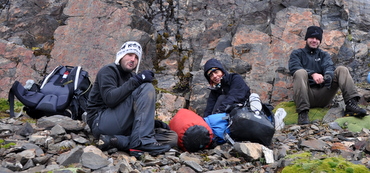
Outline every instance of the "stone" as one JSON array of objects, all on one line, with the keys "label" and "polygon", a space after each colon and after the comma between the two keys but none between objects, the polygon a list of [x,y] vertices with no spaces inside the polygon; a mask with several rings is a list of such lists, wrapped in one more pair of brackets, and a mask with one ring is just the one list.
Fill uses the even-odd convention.
[{"label": "stone", "polygon": [[93,153],[94,152],[84,152],[81,157],[81,161],[82,165],[86,167],[91,169],[96,170],[100,168],[104,167],[110,164],[110,162],[105,158]]},{"label": "stone", "polygon": [[83,154],[83,149],[80,145],[79,147],[74,148],[71,150],[67,152],[62,154],[58,157],[57,161],[60,165],[67,166],[74,163],[80,163],[81,159],[81,155]]}]

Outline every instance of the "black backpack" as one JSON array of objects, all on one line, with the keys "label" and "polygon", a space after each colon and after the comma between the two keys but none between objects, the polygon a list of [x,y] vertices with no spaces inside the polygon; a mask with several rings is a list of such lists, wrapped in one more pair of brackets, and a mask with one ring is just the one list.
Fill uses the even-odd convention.
[{"label": "black backpack", "polygon": [[89,78],[87,71],[83,70],[81,66],[58,66],[38,84],[34,83],[31,87],[26,89],[19,81],[15,81],[9,92],[8,99],[10,107],[10,117],[14,117],[14,94],[20,102],[24,104],[24,108],[23,108],[30,117],[37,119],[43,116],[49,116],[58,114],[68,116],[75,120],[82,120],[82,114],[86,111],[88,95],[90,91],[92,84]]},{"label": "black backpack", "polygon": [[272,105],[266,103],[262,103],[262,110],[259,115],[256,115],[254,111],[253,112],[249,106],[236,107],[231,111],[229,115],[230,125],[229,123],[230,136],[233,140],[238,141],[249,141],[259,143],[268,147],[272,144],[272,139],[275,133],[275,123],[273,109]]},{"label": "black backpack", "polygon": [[207,123],[211,128],[215,136],[213,140],[217,145],[222,144],[228,142],[234,145],[235,141],[239,142],[242,141],[247,141],[259,143],[268,147],[271,145],[272,139],[275,132],[275,124],[274,113],[271,111],[275,108],[273,106],[267,103],[261,103],[262,109],[259,115],[256,115],[254,111],[253,112],[248,103],[243,104],[235,104],[227,108],[226,113],[213,114],[204,118]]}]

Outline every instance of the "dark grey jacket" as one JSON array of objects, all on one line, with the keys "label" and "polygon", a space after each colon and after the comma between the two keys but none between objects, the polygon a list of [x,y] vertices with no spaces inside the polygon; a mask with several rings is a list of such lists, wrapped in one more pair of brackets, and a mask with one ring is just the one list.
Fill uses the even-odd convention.
[{"label": "dark grey jacket", "polygon": [[87,106],[88,119],[88,124],[93,122],[89,122],[94,120],[96,113],[107,108],[113,108],[119,104],[129,96],[140,84],[131,76],[135,75],[132,73],[124,72],[121,66],[111,63],[101,68],[97,74],[94,84],[90,92],[88,101]]},{"label": "dark grey jacket", "polygon": [[332,72],[336,69],[335,68],[334,64],[329,54],[326,52],[318,48],[319,49],[312,49],[307,46],[304,48],[295,50],[291,53],[289,61],[289,66],[290,74],[293,75],[297,70],[301,69],[305,69],[308,73],[308,77],[312,80],[312,79],[311,75],[314,73],[318,73],[324,75],[328,72],[334,73]]}]

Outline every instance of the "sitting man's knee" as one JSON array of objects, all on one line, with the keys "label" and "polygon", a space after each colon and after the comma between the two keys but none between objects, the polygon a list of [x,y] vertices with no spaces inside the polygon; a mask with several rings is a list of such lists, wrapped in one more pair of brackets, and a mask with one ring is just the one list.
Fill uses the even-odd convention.
[{"label": "sitting man's knee", "polygon": [[296,77],[304,77],[308,75],[307,71],[304,69],[300,69],[296,71],[293,76]]},{"label": "sitting man's knee", "polygon": [[335,70],[335,71],[342,72],[348,72],[349,71],[347,67],[342,66],[338,66]]},{"label": "sitting man's knee", "polygon": [[155,89],[153,85],[151,84],[153,83],[145,83],[141,84],[141,85],[144,89],[149,90],[155,91]]},{"label": "sitting man's knee", "polygon": [[155,90],[154,86],[150,83],[144,83],[140,85],[135,91],[136,94],[140,94],[138,93],[146,95],[146,97],[152,97],[154,98],[156,93]]}]

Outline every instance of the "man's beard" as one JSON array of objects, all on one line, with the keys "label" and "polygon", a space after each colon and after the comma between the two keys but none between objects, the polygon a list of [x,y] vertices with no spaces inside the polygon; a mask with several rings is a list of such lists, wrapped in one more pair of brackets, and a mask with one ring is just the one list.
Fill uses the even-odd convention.
[{"label": "man's beard", "polygon": [[318,44],[317,48],[314,48],[310,47],[308,43],[306,41],[306,47],[312,51],[316,51],[319,47],[319,46]]},{"label": "man's beard", "polygon": [[133,69],[122,68],[124,72],[130,73],[135,70],[135,68]]},{"label": "man's beard", "polygon": [[127,68],[126,66],[122,65],[121,64],[121,68],[122,68],[124,72],[130,73],[135,70],[137,66],[136,67],[131,69],[132,68]]}]

